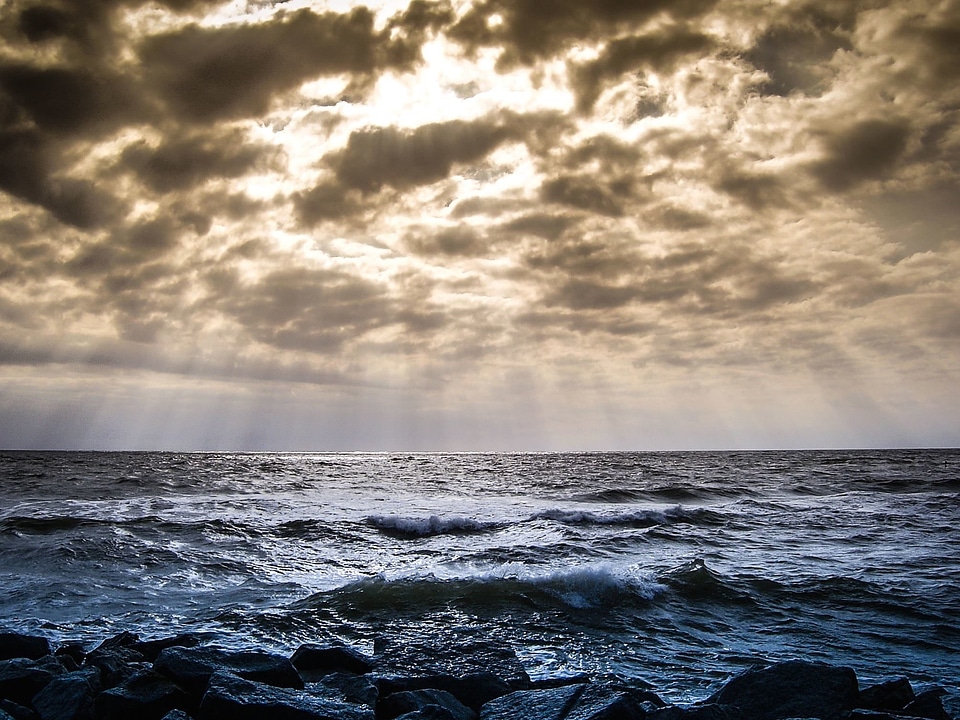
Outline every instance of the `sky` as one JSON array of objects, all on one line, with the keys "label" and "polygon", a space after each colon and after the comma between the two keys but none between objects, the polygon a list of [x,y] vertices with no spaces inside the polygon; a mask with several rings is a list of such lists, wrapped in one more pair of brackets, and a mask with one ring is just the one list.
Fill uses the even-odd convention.
[{"label": "sky", "polygon": [[960,2],[954,0],[371,0],[366,4],[344,0],[0,0],[0,448],[235,450],[569,450],[960,446]]}]

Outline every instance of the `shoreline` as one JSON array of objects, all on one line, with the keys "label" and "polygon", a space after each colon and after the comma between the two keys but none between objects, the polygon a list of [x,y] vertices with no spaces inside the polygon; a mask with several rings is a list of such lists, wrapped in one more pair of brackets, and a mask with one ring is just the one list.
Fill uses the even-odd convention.
[{"label": "shoreline", "polygon": [[917,693],[906,676],[861,688],[854,668],[797,660],[751,668],[727,680],[719,690],[692,704],[669,704],[642,681],[600,679],[579,675],[531,679],[514,650],[502,644],[477,640],[459,643],[428,635],[416,642],[379,638],[371,655],[340,644],[303,644],[289,656],[251,646],[245,650],[226,650],[189,633],[146,640],[124,631],[88,650],[75,641],[52,645],[46,637],[16,633],[0,633],[0,720],[377,720],[731,720],[785,720],[789,718],[819,718],[823,720],[953,720],[943,707],[944,690],[936,686]]}]

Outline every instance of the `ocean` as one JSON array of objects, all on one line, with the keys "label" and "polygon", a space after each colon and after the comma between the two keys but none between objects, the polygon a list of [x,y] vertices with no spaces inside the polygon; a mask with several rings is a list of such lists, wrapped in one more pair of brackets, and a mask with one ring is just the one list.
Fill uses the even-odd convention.
[{"label": "ocean", "polygon": [[828,451],[445,454],[429,453],[267,454],[189,453],[0,452],[0,629],[43,634],[55,642],[77,640],[91,645],[127,629],[148,639],[188,631],[230,648],[262,647],[290,653],[303,642],[343,641],[370,653],[376,637],[496,640],[513,647],[533,678],[586,673],[651,687],[672,703],[704,699],[732,674],[754,664],[797,658],[852,666],[863,685],[905,675],[918,687],[936,683],[948,689],[945,705],[953,716],[960,714],[960,450],[891,450],[887,451]]}]

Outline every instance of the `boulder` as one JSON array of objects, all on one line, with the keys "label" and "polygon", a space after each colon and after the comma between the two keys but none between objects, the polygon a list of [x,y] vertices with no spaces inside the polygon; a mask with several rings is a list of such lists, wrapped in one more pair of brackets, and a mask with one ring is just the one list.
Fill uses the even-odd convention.
[{"label": "boulder", "polygon": [[39,716],[32,709],[8,700],[4,700],[0,702],[0,709],[14,720],[39,720]]},{"label": "boulder", "polygon": [[193,720],[193,718],[185,712],[179,709],[175,709],[167,713],[161,720]]},{"label": "boulder", "polygon": [[398,692],[427,689],[443,690],[450,693],[466,706],[478,712],[483,705],[494,699],[511,693],[515,690],[503,680],[489,673],[478,673],[459,677],[444,675],[433,675],[414,677],[405,676],[377,677],[374,680],[381,696],[385,696]]},{"label": "boulder", "polygon": [[305,644],[300,646],[291,658],[291,663],[300,673],[304,680],[308,682],[318,680],[325,675],[337,672],[344,673],[353,673],[359,675],[367,674],[373,670],[372,660],[355,649],[346,646]]},{"label": "boulder", "polygon": [[279,687],[302,689],[305,685],[297,671],[286,657],[258,650],[234,652],[217,648],[199,647],[191,648],[175,646],[162,650],[153,666],[154,670],[167,677],[191,694],[197,697],[202,696],[212,675],[217,672],[228,672],[245,679]]},{"label": "boulder", "polygon": [[818,718],[822,720],[836,720],[845,712],[855,707],[859,698],[858,683],[854,671],[849,668],[797,660],[784,662],[763,668],[752,668],[734,677],[719,691],[706,700],[708,704],[737,706],[750,720],[779,720],[785,718]]},{"label": "boulder", "polygon": [[394,693],[385,697],[377,704],[376,713],[378,720],[391,720],[405,714],[423,710],[429,706],[438,706],[444,708],[454,720],[476,720],[477,713],[466,706],[450,693],[442,690],[430,689]]},{"label": "boulder", "polygon": [[99,672],[103,688],[112,688],[122,683],[130,677],[148,666],[142,656],[128,649],[108,650],[97,650],[89,652],[84,661],[84,668],[96,668]]},{"label": "boulder", "polygon": [[900,714],[912,717],[925,718],[929,720],[951,720],[942,703],[942,697],[947,693],[943,688],[935,687],[921,693],[912,701],[904,707]]},{"label": "boulder", "polygon": [[[650,712],[647,716],[648,720],[745,720],[744,713],[738,708],[730,706],[707,703],[685,707],[675,706],[669,706]],[[802,720],[796,718],[792,720]]]},{"label": "boulder", "polygon": [[465,676],[485,674],[495,676],[514,689],[527,689],[530,685],[530,679],[513,649],[504,645],[484,640],[437,637],[427,642],[416,643],[380,638],[375,642],[375,672],[382,676],[404,676],[409,677],[442,676],[461,678]]},{"label": "boulder", "polygon": [[158,720],[174,709],[182,709],[190,706],[189,696],[178,686],[165,677],[151,669],[139,671],[117,686],[100,694],[96,702],[96,709],[98,720],[125,720],[129,718],[137,718],[141,720]]},{"label": "boulder", "polygon": [[62,663],[66,663],[66,658],[70,658],[77,667],[80,667],[84,662],[86,656],[86,652],[82,644],[73,642],[68,642],[58,647],[54,654]]},{"label": "boulder", "polygon": [[861,690],[858,704],[858,708],[872,710],[894,712],[901,710],[913,701],[916,697],[909,681],[905,678],[899,678],[871,686]]},{"label": "boulder", "polygon": [[571,685],[550,689],[516,691],[488,702],[481,708],[480,715],[481,720],[562,720],[574,706],[577,700],[584,691],[585,685]]},{"label": "boulder", "polygon": [[140,641],[133,643],[130,647],[141,655],[149,662],[154,662],[162,651],[170,647],[194,647],[200,644],[200,639],[194,634],[187,633],[174,636],[145,641]]},{"label": "boulder", "polygon": [[32,660],[36,660],[44,656],[51,654],[52,650],[49,641],[44,637],[11,632],[0,633],[0,661],[18,658],[24,658]]},{"label": "boulder", "polygon": [[[332,693],[344,702],[359,704],[375,708],[379,695],[378,688],[368,677],[347,673],[336,672],[325,675],[319,682],[310,684],[307,689],[313,694]],[[317,692],[321,687],[325,693]]]},{"label": "boulder", "polygon": [[54,678],[32,698],[32,706],[41,720],[93,720],[95,698],[100,689],[99,671],[93,668],[62,674]]},{"label": "boulder", "polygon": [[31,660],[23,658],[17,658],[4,661],[0,661],[0,700],[9,700],[20,705],[28,706],[33,697],[57,676],[65,672],[63,666],[52,656],[48,655],[37,660]]},{"label": "boulder", "polygon": [[437,705],[428,705],[422,709],[399,716],[396,720],[456,720],[455,715],[445,708]]},{"label": "boulder", "polygon": [[628,693],[602,685],[586,685],[573,706],[565,716],[565,720],[644,720],[647,714],[646,709]]},{"label": "boulder", "polygon": [[198,720],[374,720],[374,713],[370,708],[319,698],[301,690],[282,688],[246,680],[235,675],[220,671],[211,676],[208,688],[198,711]]}]

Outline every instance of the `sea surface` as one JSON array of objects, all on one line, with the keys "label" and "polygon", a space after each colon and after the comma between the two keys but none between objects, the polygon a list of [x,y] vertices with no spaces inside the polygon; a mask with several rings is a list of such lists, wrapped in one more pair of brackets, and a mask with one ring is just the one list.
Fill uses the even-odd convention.
[{"label": "sea surface", "polygon": [[578,673],[620,677],[654,689],[671,702],[702,700],[730,675],[754,664],[796,658],[848,665],[856,669],[862,685],[904,675],[917,686],[943,684],[952,715],[960,712],[960,450],[513,454],[308,454],[0,452],[0,629],[42,633],[55,641],[78,640],[92,644],[127,629],[149,639],[190,630],[227,647],[261,646],[290,653],[303,642],[342,640],[371,653],[375,637],[491,639],[513,646],[534,678]]}]

